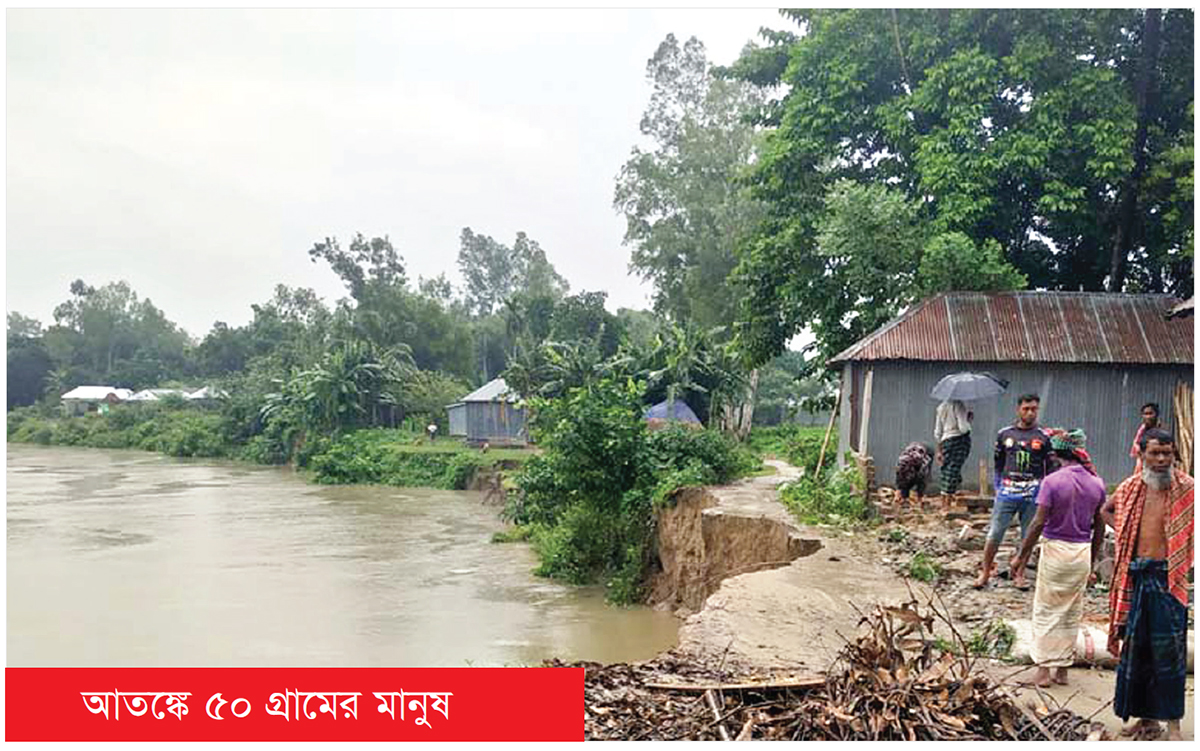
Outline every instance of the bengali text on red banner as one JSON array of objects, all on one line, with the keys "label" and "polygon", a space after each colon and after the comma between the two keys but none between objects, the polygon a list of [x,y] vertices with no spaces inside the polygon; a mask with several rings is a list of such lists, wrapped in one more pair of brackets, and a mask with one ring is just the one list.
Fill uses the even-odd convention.
[{"label": "bengali text on red banner", "polygon": [[5,738],[10,741],[583,741],[583,668],[6,668],[5,673]]}]

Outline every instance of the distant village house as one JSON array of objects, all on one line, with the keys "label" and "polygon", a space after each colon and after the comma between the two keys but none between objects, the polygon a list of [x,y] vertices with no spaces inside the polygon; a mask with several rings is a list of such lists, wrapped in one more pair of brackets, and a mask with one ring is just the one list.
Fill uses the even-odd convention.
[{"label": "distant village house", "polygon": [[91,413],[106,414],[111,406],[128,400],[134,395],[130,389],[116,388],[105,386],[79,386],[62,395],[61,400],[65,414],[69,416],[76,416]]},{"label": "distant village house", "polygon": [[503,378],[496,378],[447,407],[449,422],[449,435],[464,438],[468,445],[481,445],[485,442],[492,446],[525,446],[528,442],[526,431],[526,409],[519,405],[518,395],[509,390]]}]

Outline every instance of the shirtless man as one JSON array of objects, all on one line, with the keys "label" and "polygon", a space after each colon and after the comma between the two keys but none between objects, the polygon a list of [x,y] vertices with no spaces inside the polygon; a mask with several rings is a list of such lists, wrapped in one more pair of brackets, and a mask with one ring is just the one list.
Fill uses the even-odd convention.
[{"label": "shirtless man", "polygon": [[1173,437],[1163,429],[1146,429],[1140,440],[1142,470],[1124,481],[1103,507],[1100,515],[1116,531],[1116,561],[1110,593],[1109,652],[1119,656],[1114,711],[1122,720],[1139,719],[1122,730],[1122,734],[1150,737],[1161,731],[1158,720],[1167,720],[1168,739],[1181,740],[1180,723],[1184,710],[1186,674],[1187,576],[1193,561],[1194,480],[1173,466],[1175,449]]}]

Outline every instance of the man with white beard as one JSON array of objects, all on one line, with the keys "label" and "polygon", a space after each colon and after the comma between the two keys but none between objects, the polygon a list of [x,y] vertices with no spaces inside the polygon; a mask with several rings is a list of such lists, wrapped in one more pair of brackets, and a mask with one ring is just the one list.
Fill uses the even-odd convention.
[{"label": "man with white beard", "polygon": [[1184,713],[1186,676],[1187,578],[1194,556],[1194,479],[1173,466],[1176,448],[1171,434],[1157,427],[1145,430],[1139,441],[1141,471],[1123,481],[1102,509],[1101,516],[1116,532],[1116,553],[1110,599],[1108,652],[1119,657],[1113,712],[1123,719],[1139,718],[1122,730],[1122,734],[1150,738],[1162,731],[1158,721],[1167,720],[1168,739],[1181,740],[1180,721]]}]

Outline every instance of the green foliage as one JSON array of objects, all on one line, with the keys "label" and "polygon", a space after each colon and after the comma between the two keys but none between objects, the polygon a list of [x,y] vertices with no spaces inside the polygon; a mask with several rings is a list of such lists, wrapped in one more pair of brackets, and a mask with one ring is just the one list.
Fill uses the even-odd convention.
[{"label": "green foliage", "polygon": [[220,426],[222,419],[219,414],[188,407],[176,408],[151,403],[142,405],[119,405],[107,415],[89,415],[82,417],[48,417],[33,410],[10,413],[8,422],[9,440],[42,444],[156,451],[178,457],[221,457],[230,455],[232,448],[221,439]]},{"label": "green foliage", "polygon": [[890,530],[889,530],[886,536],[887,541],[893,543],[900,543],[907,539],[909,535],[908,530],[902,527],[896,527]]},{"label": "green foliage", "polygon": [[397,431],[381,429],[368,429],[341,435],[332,440],[309,458],[308,466],[317,482],[328,484],[378,484],[413,487],[432,487],[446,489],[465,489],[477,470],[493,464],[502,457],[495,455],[487,455],[456,445],[452,450],[432,452],[415,450],[411,443],[414,436]]},{"label": "green foliage", "polygon": [[870,511],[860,491],[856,491],[854,484],[855,469],[847,468],[840,471],[825,473],[820,478],[807,473],[794,482],[784,486],[780,493],[780,499],[796,518],[807,524],[849,525],[866,520]]},{"label": "green foliage", "polygon": [[1010,656],[1016,640],[1016,633],[1014,628],[1001,619],[995,619],[988,623],[984,628],[973,631],[966,644],[968,652],[973,655],[981,656],[996,659],[1003,659]]},{"label": "green foliage", "polygon": [[942,572],[941,566],[937,562],[932,560],[922,551],[918,551],[911,559],[907,567],[907,572],[910,577],[925,582],[931,582],[941,576]]},{"label": "green foliage", "polygon": [[[814,473],[820,457],[820,450],[825,434],[825,427],[807,427],[791,424],[777,426],[756,428],[750,433],[747,446],[761,456],[772,456],[783,459],[794,466],[802,468],[810,475]],[[836,460],[832,452],[827,449],[826,468]]]},{"label": "green foliage", "polygon": [[491,539],[491,543],[501,544],[515,542],[526,542],[532,539],[535,528],[531,525],[522,526],[518,525],[504,531],[494,533]]},{"label": "green foliage", "polygon": [[518,294],[530,296],[546,296],[554,299],[561,298],[570,286],[556,271],[537,242],[519,231],[511,249],[488,236],[474,233],[469,227],[464,227],[461,234],[458,265],[465,281],[465,303],[469,311],[481,317],[494,313],[504,301]]},{"label": "green foliage", "polygon": [[960,232],[953,232],[934,237],[925,248],[921,257],[918,275],[921,296],[928,296],[938,292],[958,290],[985,291],[1005,291],[1023,289],[1027,283],[1027,278],[1003,259],[1000,247],[994,240],[988,239],[979,247],[966,235]]},{"label": "green foliage", "polygon": [[[924,289],[1005,289],[1025,281],[1035,289],[1103,290],[1117,260],[1116,289],[1192,294],[1190,205],[1194,12],[1163,10],[1159,49],[1148,49],[1147,19],[1156,10],[818,9],[783,11],[804,33],[764,32],[765,46],[750,46],[726,74],[758,84],[776,98],[759,111],[758,122],[771,128],[748,180],[767,211],[755,235],[740,244],[736,278],[745,288],[738,330],[739,342],[754,362],[769,360],[800,328],[811,328],[822,361],[875,328]],[[953,259],[926,245],[930,238],[958,232],[970,240]],[[1147,177],[1138,180],[1134,143],[1139,124],[1146,126]],[[1140,60],[1155,59],[1146,105],[1139,110]],[[1124,248],[1114,255],[1114,238],[1124,236]],[[932,249],[934,258],[922,265],[918,256]],[[937,273],[958,260],[957,273]],[[918,228],[929,234],[914,244]]]},{"label": "green foliage", "polygon": [[745,116],[757,107],[762,98],[754,86],[713,76],[702,42],[693,37],[681,45],[669,34],[647,64],[647,76],[654,89],[640,124],[641,133],[653,140],[653,150],[635,147],[617,177],[613,206],[626,218],[625,243],[633,246],[630,268],[655,286],[655,309],[677,322],[690,320],[707,329],[732,320],[739,292],[727,279],[736,262],[732,247],[754,228],[762,209],[738,178],[754,159],[759,137]]},{"label": "green foliage", "polygon": [[505,517],[528,529],[540,563],[537,573],[577,583],[605,582],[610,600],[626,604],[640,599],[653,536],[653,508],[666,504],[679,486],[722,483],[757,469],[759,464],[752,454],[718,432],[673,427],[650,433],[642,419],[644,385],[602,377],[589,386],[570,389],[560,399],[534,399],[531,431],[543,452],[527,461],[516,477],[518,492],[510,494]]}]

